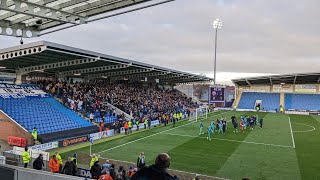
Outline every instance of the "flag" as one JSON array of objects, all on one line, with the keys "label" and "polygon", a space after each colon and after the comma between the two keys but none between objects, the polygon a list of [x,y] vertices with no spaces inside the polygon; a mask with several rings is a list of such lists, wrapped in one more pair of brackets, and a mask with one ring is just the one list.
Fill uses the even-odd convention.
[{"label": "flag", "polygon": [[94,144],[94,142],[93,138],[90,138],[89,140],[91,144]]}]

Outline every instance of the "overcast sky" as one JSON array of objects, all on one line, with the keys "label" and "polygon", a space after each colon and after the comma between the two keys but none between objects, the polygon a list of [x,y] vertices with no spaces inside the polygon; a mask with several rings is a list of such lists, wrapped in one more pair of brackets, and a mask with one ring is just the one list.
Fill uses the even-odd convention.
[{"label": "overcast sky", "polygon": [[[320,19],[320,0],[187,0],[177,0],[167,4],[112,18],[103,20],[34,39],[26,39],[25,43],[41,40],[45,40],[67,45],[86,49],[166,67],[196,73],[204,73],[212,77],[214,54],[214,32],[211,24],[216,17],[223,20],[223,26],[218,33],[217,69],[218,73],[218,81],[227,81],[232,78],[238,78],[242,76],[254,76],[264,74],[283,74],[290,73],[319,72],[320,64],[319,58],[320,48]],[[0,35],[0,48],[18,45],[19,39]]]}]

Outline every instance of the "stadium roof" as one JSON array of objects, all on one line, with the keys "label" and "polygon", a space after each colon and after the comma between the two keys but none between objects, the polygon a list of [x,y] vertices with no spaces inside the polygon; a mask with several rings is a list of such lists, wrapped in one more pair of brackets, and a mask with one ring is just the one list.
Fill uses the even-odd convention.
[{"label": "stadium roof", "polygon": [[[39,36],[60,30],[95,21],[119,15],[162,4],[173,1],[175,0],[106,0],[0,0],[0,35],[31,37]],[[125,9],[127,10],[114,12],[114,11]],[[139,5],[139,7],[135,6]]]},{"label": "stadium roof", "polygon": [[33,72],[42,72],[63,77],[80,77],[92,79],[97,78],[109,78],[113,80],[121,80],[125,79],[144,80],[146,77],[148,81],[151,80],[159,79],[160,83],[183,83],[194,82],[213,81],[213,79],[189,73],[152,65],[127,59],[117,57],[90,51],[45,41],[31,43],[0,50],[0,70],[13,73],[27,74]]},{"label": "stadium roof", "polygon": [[293,74],[281,75],[263,76],[259,77],[249,78],[236,79],[232,80],[233,83],[238,86],[243,86],[260,85],[264,85],[283,84],[319,84],[320,82],[320,73],[307,73],[305,74]]}]

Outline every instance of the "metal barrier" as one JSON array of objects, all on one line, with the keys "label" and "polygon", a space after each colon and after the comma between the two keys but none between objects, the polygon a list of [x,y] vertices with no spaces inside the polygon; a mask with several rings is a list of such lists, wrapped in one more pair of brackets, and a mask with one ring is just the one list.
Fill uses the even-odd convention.
[{"label": "metal barrier", "polygon": [[56,179],[63,180],[83,180],[86,178],[72,176],[54,173],[42,171],[40,171],[32,169],[20,167],[15,166],[7,165],[0,164],[0,172],[1,180],[48,180],[58,180]]}]

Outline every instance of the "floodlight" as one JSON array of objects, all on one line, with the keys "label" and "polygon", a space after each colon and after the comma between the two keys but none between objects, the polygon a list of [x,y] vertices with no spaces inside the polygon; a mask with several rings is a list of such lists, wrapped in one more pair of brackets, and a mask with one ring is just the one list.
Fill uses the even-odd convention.
[{"label": "floodlight", "polygon": [[218,29],[222,28],[222,21],[219,19],[215,19],[213,23],[213,27],[216,29]]}]

